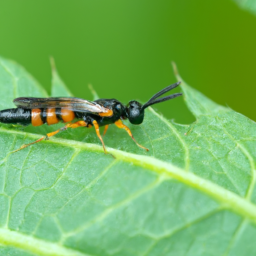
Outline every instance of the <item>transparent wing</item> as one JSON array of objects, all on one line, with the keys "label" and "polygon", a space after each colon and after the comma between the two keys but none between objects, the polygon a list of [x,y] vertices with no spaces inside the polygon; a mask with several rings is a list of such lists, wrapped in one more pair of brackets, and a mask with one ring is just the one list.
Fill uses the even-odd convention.
[{"label": "transparent wing", "polygon": [[110,110],[94,102],[78,98],[72,97],[55,97],[43,98],[23,97],[19,97],[21,98],[17,98],[13,101],[16,106],[22,108],[26,109],[45,108],[63,108],[79,112],[87,112],[97,114],[102,113],[106,113]]}]

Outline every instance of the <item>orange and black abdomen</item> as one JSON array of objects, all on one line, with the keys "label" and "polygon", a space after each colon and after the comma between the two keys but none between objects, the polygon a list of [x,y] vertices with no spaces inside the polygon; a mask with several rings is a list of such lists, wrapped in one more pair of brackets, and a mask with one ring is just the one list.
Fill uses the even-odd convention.
[{"label": "orange and black abdomen", "polygon": [[31,112],[31,122],[33,126],[39,126],[45,123],[46,123],[49,125],[55,124],[59,122],[59,121],[68,122],[72,121],[75,117],[75,113],[73,111],[65,109],[57,108],[48,108],[46,109],[32,109]]},{"label": "orange and black abdomen", "polygon": [[45,109],[32,109],[31,112],[31,122],[33,126],[39,126],[45,123],[46,123],[49,125],[55,124],[59,122],[59,121],[68,122],[72,121],[75,117],[75,113],[72,111],[67,109],[55,108],[47,108]]},{"label": "orange and black abdomen", "polygon": [[49,125],[55,124],[59,122],[59,121],[68,122],[72,121],[75,117],[75,113],[73,111],[65,109],[58,108],[36,109],[31,109],[16,108],[12,109],[8,109],[0,111],[0,122],[3,123],[16,124],[27,125],[31,124],[34,126],[39,126],[45,123]]}]

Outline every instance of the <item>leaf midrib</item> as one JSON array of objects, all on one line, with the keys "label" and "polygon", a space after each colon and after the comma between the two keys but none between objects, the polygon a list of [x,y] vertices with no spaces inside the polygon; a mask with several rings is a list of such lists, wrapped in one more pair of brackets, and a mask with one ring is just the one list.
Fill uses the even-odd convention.
[{"label": "leaf midrib", "polygon": [[[242,197],[214,183],[194,174],[195,173],[188,172],[180,168],[173,165],[149,156],[138,155],[120,150],[111,148],[107,148],[107,151],[116,157],[116,159],[139,166],[150,170],[160,175],[164,176],[165,179],[175,179],[181,182],[206,194],[220,203],[221,203],[222,207],[230,210],[245,218],[249,219],[256,224],[256,206],[249,201]],[[89,150],[95,152],[104,152],[101,146],[96,144],[86,143],[64,139],[53,138],[47,141],[43,141],[40,143],[49,143],[56,144],[81,150]],[[37,139],[40,135],[30,133],[26,133],[21,131],[8,130],[0,127],[0,132],[10,134],[16,134],[28,137],[32,139]]]}]

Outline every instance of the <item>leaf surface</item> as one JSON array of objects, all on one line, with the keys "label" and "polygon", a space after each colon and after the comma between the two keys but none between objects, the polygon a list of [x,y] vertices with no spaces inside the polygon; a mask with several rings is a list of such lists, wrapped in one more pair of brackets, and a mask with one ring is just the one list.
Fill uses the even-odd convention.
[{"label": "leaf surface", "polygon": [[[253,121],[232,110],[218,105],[182,81],[182,87],[185,101],[196,118],[196,122],[190,125],[180,125],[166,119],[150,107],[146,112],[145,120],[141,126],[129,126],[138,142],[150,149],[147,153],[136,146],[126,133],[111,125],[104,139],[108,152],[116,156],[105,155],[93,129],[79,128],[65,131],[48,141],[44,141],[13,154],[8,153],[24,144],[31,142],[48,132],[64,125],[20,128],[2,124],[0,130],[0,255],[20,256],[45,255],[129,256],[212,255],[254,255],[256,251],[254,240],[256,233],[256,192],[255,187],[256,127]],[[48,96],[35,80],[20,66],[4,59],[0,59],[0,88],[4,95],[1,109],[13,107],[12,98],[22,96]],[[53,85],[52,92],[54,96],[64,96],[63,92],[69,94],[57,73],[53,71]],[[175,110],[175,100],[163,104]]]},{"label": "leaf surface", "polygon": [[251,13],[256,14],[256,1],[254,0],[232,0],[235,2],[242,8],[243,8],[251,12]]}]

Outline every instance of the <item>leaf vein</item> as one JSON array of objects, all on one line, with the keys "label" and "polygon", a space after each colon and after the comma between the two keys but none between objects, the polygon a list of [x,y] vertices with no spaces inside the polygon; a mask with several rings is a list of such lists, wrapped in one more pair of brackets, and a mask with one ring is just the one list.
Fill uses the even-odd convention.
[{"label": "leaf vein", "polygon": [[156,237],[155,236],[155,241],[142,256],[147,256],[153,250],[155,245],[161,240],[164,239],[169,238],[177,233],[198,223],[203,220],[204,220],[221,211],[223,209],[221,208],[217,208],[212,211],[205,213],[207,214],[202,215],[188,223],[185,223],[179,227],[175,229],[169,233],[167,233],[163,235]]},{"label": "leaf vein", "polygon": [[57,216],[59,212],[67,205],[76,197],[78,196],[85,191],[91,187],[102,177],[107,173],[109,169],[114,166],[117,162],[117,160],[113,160],[107,167],[106,165],[106,168],[96,177],[86,186],[82,189],[76,194],[67,201],[56,213]]},{"label": "leaf vein", "polygon": [[157,113],[153,108],[149,107],[150,111],[161,120],[164,122],[173,133],[176,136],[183,147],[185,152],[184,157],[185,167],[183,168],[187,171],[189,171],[189,162],[190,164],[189,155],[189,150],[187,145],[186,144],[186,143],[179,133],[177,131],[175,127],[166,119],[162,116]]},{"label": "leaf vein", "polygon": [[66,237],[69,237],[76,233],[81,232],[87,229],[94,224],[105,219],[110,213],[128,203],[136,199],[145,193],[156,187],[161,184],[164,179],[166,179],[166,177],[167,176],[163,175],[161,176],[153,182],[136,192],[132,194],[123,200],[112,206],[108,208],[100,214],[93,219],[87,222],[78,228],[72,231],[73,232],[66,233]]},{"label": "leaf vein", "polygon": [[37,255],[44,256],[93,256],[92,254],[88,254],[73,250],[63,246],[49,242],[47,242],[37,238],[13,231],[8,230],[6,229],[0,228],[0,242],[2,245],[9,246],[14,246],[21,249],[31,252]]},{"label": "leaf vein", "polygon": [[250,200],[255,184],[256,180],[256,170],[254,161],[252,157],[245,147],[236,140],[227,130],[224,126],[223,122],[220,123],[222,123],[222,127],[224,131],[236,144],[242,151],[249,161],[251,169],[251,174],[252,178],[250,183],[247,189],[245,198],[249,200]]},{"label": "leaf vein", "polygon": [[[256,205],[242,197],[214,183],[192,173],[184,170],[171,164],[158,159],[146,156],[134,154],[111,148],[107,148],[108,152],[114,155],[118,160],[122,160],[125,162],[131,163],[131,162],[135,165],[140,166],[159,174],[164,174],[179,181],[189,186],[206,194],[215,200],[219,202],[228,209],[250,220],[256,224]],[[44,141],[41,143],[47,143],[56,144],[72,148],[78,149],[89,150],[95,152],[103,152],[101,146],[95,144],[85,143],[63,139],[54,138],[48,141]],[[24,136],[24,132],[18,131],[10,131],[0,127],[0,132],[5,133],[20,135]],[[33,139],[37,138],[40,136],[35,134],[29,133],[29,137]]]}]

